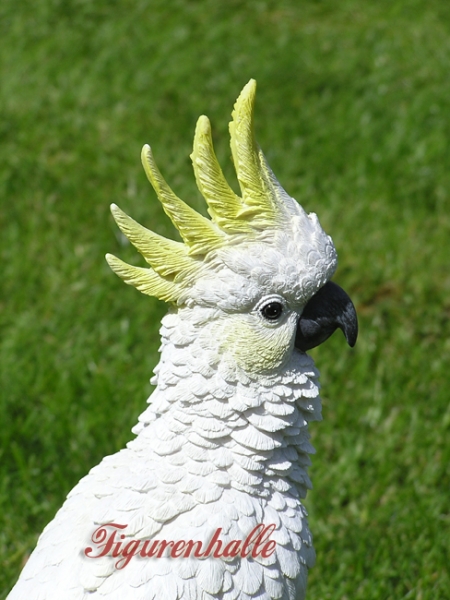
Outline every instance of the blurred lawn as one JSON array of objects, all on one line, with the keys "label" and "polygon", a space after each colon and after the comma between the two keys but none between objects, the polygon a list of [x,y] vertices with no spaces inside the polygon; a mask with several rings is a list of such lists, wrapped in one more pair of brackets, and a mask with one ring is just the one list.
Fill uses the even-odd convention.
[{"label": "blurred lawn", "polygon": [[0,599],[15,582],[26,555],[73,485],[96,463],[125,444],[150,391],[149,378],[158,358],[158,327],[165,306],[125,286],[108,269],[103,257],[108,250],[133,263],[136,253],[120,238],[109,214],[109,203],[116,202],[136,219],[167,235],[174,235],[146,181],[139,159],[141,145],[151,141],[160,168],[174,189],[197,208],[201,205],[188,158],[196,117],[205,112],[212,120],[217,152],[228,176],[232,177],[227,125],[234,99],[251,76],[258,80],[256,124],[258,139],[282,185],[310,211],[316,211],[337,246],[341,263],[336,278],[356,301],[362,331],[355,351],[349,351],[339,334],[313,353],[322,374],[324,422],[311,428],[317,452],[311,471],[314,487],[307,500],[318,559],[310,575],[308,600],[450,599],[449,560],[449,482],[450,226],[450,3],[446,0],[350,0],[204,1],[121,0],[1,0],[0,9],[0,215],[1,239],[0,344]]}]

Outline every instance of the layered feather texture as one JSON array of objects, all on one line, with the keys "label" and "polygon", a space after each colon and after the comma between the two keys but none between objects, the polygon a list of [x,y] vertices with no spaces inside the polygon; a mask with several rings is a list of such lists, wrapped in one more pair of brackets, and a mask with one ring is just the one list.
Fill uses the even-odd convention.
[{"label": "layered feather texture", "polygon": [[[213,351],[198,334],[200,325],[189,323],[178,313],[170,313],[163,319],[161,360],[154,381],[158,386],[134,431],[138,435],[124,450],[103,460],[73,489],[64,505],[44,532],[9,599],[78,600],[92,598],[114,600],[159,599],[172,600],[221,598],[225,600],[301,598],[306,584],[307,569],[315,562],[312,542],[301,500],[310,486],[307,469],[312,451],[306,424],[320,418],[320,401],[318,397],[317,371],[308,355],[295,352],[280,375],[246,379],[246,375],[226,367],[214,368]],[[145,558],[134,556],[123,569],[115,568],[116,559],[110,556],[90,559],[83,555],[83,549],[92,545],[91,537],[97,526],[109,523],[126,524],[125,540],[209,540],[218,527],[224,544],[243,539],[259,524],[277,525],[271,537],[277,544],[275,553],[268,558]]]}]

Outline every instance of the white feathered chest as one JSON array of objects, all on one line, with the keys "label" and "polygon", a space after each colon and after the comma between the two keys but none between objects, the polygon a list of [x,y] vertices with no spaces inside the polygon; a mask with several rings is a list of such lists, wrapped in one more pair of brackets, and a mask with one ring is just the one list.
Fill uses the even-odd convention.
[{"label": "white feathered chest", "polygon": [[[138,435],[124,450],[103,460],[71,492],[66,503],[39,540],[40,552],[34,555],[22,574],[21,594],[10,598],[34,598],[35,577],[55,585],[54,593],[50,588],[46,598],[78,599],[92,597],[126,600],[161,598],[166,600],[220,598],[231,600],[245,598],[273,599],[303,597],[308,568],[315,562],[305,511],[300,501],[310,484],[307,473],[308,453],[313,451],[308,439],[307,422],[320,419],[317,376],[312,360],[305,354],[295,353],[283,373],[271,379],[252,381],[241,374],[241,382],[233,374],[210,364],[208,350],[201,347],[193,331],[180,334],[179,315],[169,314],[164,319],[162,353],[155,380],[157,386],[134,431]],[[191,557],[144,557],[137,551],[123,567],[124,555],[119,552],[132,540],[201,541],[204,551],[214,533],[220,528],[221,551],[233,540],[244,540],[256,526],[276,525],[269,538],[277,543],[275,550],[269,557],[228,557],[197,559],[191,551]],[[107,538],[95,544],[91,536],[104,524],[127,525],[124,529],[107,527],[108,534],[116,533],[110,555],[96,558],[106,546]],[[89,559],[84,552],[85,548],[93,548]]]}]

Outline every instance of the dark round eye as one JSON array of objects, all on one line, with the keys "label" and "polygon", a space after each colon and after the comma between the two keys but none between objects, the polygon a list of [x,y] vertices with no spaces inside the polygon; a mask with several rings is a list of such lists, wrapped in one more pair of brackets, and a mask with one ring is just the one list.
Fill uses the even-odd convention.
[{"label": "dark round eye", "polygon": [[271,301],[261,308],[261,313],[264,318],[268,320],[273,321],[277,320],[281,315],[283,311],[283,306],[280,302],[276,301]]}]

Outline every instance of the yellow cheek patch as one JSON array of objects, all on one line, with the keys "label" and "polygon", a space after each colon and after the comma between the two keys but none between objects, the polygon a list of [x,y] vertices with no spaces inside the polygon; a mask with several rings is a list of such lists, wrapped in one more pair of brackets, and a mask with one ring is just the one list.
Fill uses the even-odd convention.
[{"label": "yellow cheek patch", "polygon": [[294,341],[295,325],[290,318],[278,327],[267,327],[258,320],[254,322],[244,320],[243,314],[235,317],[228,315],[226,324],[224,323],[218,339],[223,339],[222,349],[225,355],[230,354],[239,367],[247,372],[258,373],[270,372],[277,369],[285,363],[292,351]]}]

